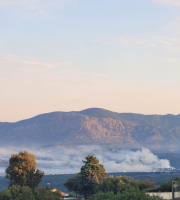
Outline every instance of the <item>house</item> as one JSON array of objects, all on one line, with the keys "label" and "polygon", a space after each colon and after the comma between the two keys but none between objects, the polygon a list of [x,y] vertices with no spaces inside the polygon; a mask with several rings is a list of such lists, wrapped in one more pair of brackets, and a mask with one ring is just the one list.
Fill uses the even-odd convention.
[{"label": "house", "polygon": [[[68,197],[70,195],[67,193],[65,193],[61,191],[62,196],[64,197]],[[55,188],[50,191],[55,192],[58,190]]]}]

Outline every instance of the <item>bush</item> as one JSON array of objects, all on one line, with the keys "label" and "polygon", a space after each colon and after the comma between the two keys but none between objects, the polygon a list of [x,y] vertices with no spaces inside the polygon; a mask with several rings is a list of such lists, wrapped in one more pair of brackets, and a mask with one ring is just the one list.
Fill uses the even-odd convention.
[{"label": "bush", "polygon": [[149,180],[142,181],[138,180],[136,181],[135,182],[133,178],[125,176],[121,177],[121,176],[114,178],[112,177],[114,176],[109,176],[109,177],[102,182],[102,183],[97,186],[95,190],[95,194],[94,194],[90,196],[89,200],[122,200],[162,200],[162,198],[158,196],[149,197],[151,196],[147,194],[146,194],[144,189],[148,187],[151,183],[152,185],[155,184],[148,181]]},{"label": "bush", "polygon": [[159,190],[162,192],[172,192],[172,181],[180,181],[180,178],[176,177],[175,179],[172,179],[168,182],[161,185],[158,189]]},{"label": "bush", "polygon": [[144,182],[139,180],[135,181],[134,180],[133,178],[125,176],[121,176],[113,178],[113,176],[109,176],[108,178],[104,180],[101,184],[97,185],[96,190],[95,188],[95,193],[99,192],[97,191],[106,192],[111,192],[111,191],[115,194],[124,192],[125,191],[132,190],[132,188],[136,188],[138,190],[143,190],[148,187],[147,186]]},{"label": "bush", "polygon": [[17,185],[13,185],[13,186],[8,188],[0,193],[0,200],[60,200],[62,197],[62,195],[60,191],[52,192],[49,188],[45,187],[41,187],[36,190],[38,191],[32,191],[32,189],[27,186],[22,186],[24,187]]},{"label": "bush", "polygon": [[18,200],[35,200],[35,197],[32,191],[32,189],[27,186],[22,186],[24,187],[17,185],[13,185],[13,186],[8,188],[5,190],[1,192],[0,193],[0,200],[15,200],[13,199]]},{"label": "bush", "polygon": [[128,191],[124,191],[126,192],[114,194],[113,192],[109,192],[105,193],[103,192],[99,192],[91,196],[90,196],[89,200],[103,200],[101,199],[106,200],[163,200],[163,198],[159,196],[153,196],[151,197],[143,191],[138,191],[134,189],[135,190]]}]

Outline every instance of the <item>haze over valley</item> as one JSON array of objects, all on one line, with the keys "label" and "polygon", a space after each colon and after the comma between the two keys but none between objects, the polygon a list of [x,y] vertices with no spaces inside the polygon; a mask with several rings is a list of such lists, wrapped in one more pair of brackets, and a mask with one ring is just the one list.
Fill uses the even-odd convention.
[{"label": "haze over valley", "polygon": [[179,164],[177,160],[179,155],[180,129],[180,115],[145,115],[129,113],[117,113],[98,108],[91,108],[77,112],[57,112],[42,114],[32,118],[12,123],[0,123],[1,148],[0,158],[1,174],[7,165],[7,161],[11,154],[25,149],[33,153],[37,156],[37,160],[38,166],[48,174],[71,173],[77,173],[85,156],[89,154],[96,155],[99,160],[103,163],[108,172],[121,172],[125,171],[132,172],[144,172],[155,171],[161,169],[173,167],[177,168]]}]

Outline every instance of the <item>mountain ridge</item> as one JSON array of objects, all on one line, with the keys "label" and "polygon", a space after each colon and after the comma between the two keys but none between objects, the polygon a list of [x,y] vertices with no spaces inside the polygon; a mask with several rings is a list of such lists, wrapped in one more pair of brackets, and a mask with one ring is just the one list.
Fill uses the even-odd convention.
[{"label": "mountain ridge", "polygon": [[122,149],[135,149],[148,148],[152,151],[157,152],[177,152],[180,150],[179,146],[180,138],[180,115],[146,115],[130,113],[118,113],[98,108],[91,108],[80,111],[64,112],[55,112],[38,115],[32,118],[12,123],[4,122],[0,122],[0,134],[1,138],[0,143],[1,146],[19,146],[24,144],[27,146],[36,147],[53,144],[81,145],[82,144],[93,144]]}]

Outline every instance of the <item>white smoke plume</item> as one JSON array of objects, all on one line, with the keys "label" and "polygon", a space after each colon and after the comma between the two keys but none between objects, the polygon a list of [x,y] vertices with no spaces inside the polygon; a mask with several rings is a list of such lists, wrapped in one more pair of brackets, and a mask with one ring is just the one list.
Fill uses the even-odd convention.
[{"label": "white smoke plume", "polygon": [[[36,157],[38,168],[42,170],[47,174],[71,174],[79,172],[81,167],[83,164],[82,160],[85,160],[85,155],[95,155],[100,161],[100,163],[104,165],[106,171],[109,172],[150,172],[155,171],[161,168],[170,168],[170,162],[166,159],[160,159],[149,150],[147,149],[137,150],[139,151],[122,150],[114,152],[109,151],[98,146],[85,146],[65,147],[60,145],[55,147],[50,147],[38,149],[26,149],[31,153],[37,156]],[[0,161],[5,161],[0,163],[0,173],[4,173],[4,171],[8,164],[8,160],[12,153],[17,153],[21,150],[15,149],[0,149]]]}]

